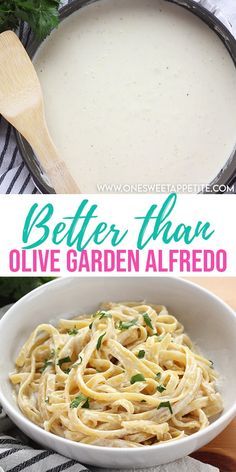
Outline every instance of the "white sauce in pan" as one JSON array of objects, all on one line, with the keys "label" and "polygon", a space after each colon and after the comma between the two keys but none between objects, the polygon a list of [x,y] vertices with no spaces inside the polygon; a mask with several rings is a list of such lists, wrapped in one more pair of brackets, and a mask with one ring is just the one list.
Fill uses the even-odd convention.
[{"label": "white sauce in pan", "polygon": [[107,183],[127,184],[140,183],[209,183],[222,168],[233,150],[236,140],[236,71],[232,60],[222,42],[213,31],[194,15],[178,6],[157,0],[102,0],[81,9],[62,23],[43,44],[36,56],[35,63],[43,89],[47,119],[52,136],[62,156],[79,185],[82,192],[97,192],[96,184]]}]

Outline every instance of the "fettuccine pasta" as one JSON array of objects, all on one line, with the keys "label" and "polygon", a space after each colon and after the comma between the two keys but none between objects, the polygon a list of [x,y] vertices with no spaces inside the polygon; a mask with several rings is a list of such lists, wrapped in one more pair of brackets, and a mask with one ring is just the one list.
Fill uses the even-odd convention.
[{"label": "fettuccine pasta", "polygon": [[68,439],[94,445],[118,447],[137,447],[175,440],[192,434],[206,427],[209,423],[209,419],[220,413],[223,408],[221,395],[217,392],[215,384],[217,375],[211,362],[199,354],[184,331],[184,327],[162,306],[132,303],[104,303],[98,312],[91,315],[83,315],[71,320],[61,319],[57,328],[50,324],[41,324],[36,328],[22,348],[16,360],[16,371],[9,376],[15,388],[19,407],[25,416],[45,430]]}]

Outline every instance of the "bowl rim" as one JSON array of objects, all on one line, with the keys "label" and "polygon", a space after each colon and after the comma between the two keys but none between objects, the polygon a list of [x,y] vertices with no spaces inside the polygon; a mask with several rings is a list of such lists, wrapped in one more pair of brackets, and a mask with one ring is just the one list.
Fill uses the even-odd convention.
[{"label": "bowl rim", "polygon": [[[232,60],[236,70],[236,39],[231,32],[218,17],[202,5],[193,0],[166,0],[167,2],[183,8],[199,18],[202,21],[220,38]],[[48,194],[54,194],[55,190],[51,187],[47,177],[43,169],[29,144],[27,142],[18,131],[15,130],[16,142],[21,155],[32,177],[37,188],[41,193]],[[224,165],[215,177],[206,186],[210,188],[210,192],[204,188],[200,193],[221,193],[221,190],[214,192],[214,185],[223,186],[229,186],[234,184],[236,179],[236,142]],[[64,20],[72,14],[78,11],[82,8],[102,0],[74,0],[60,9],[60,22]],[[33,37],[27,49],[30,58],[32,59],[43,42]],[[54,29],[50,34],[53,33]]]},{"label": "bowl rim", "polygon": [[[42,428],[29,420],[20,410],[17,404],[12,405],[8,399],[2,392],[1,382],[0,385],[0,402],[14,422],[15,418],[20,429],[22,422],[26,430],[32,429],[37,434],[46,440],[51,439],[58,441],[58,444],[63,444],[80,449],[98,451],[103,451],[107,453],[115,452],[120,455],[124,452],[132,456],[133,452],[167,450],[178,444],[180,447],[189,444],[196,439],[200,440],[207,436],[216,429],[228,424],[236,415],[236,397],[234,402],[227,411],[223,411],[219,417],[204,429],[197,432],[189,436],[181,438],[175,441],[165,442],[157,444],[153,446],[145,446],[134,448],[125,447],[117,448],[87,444],[70,440],[46,431]],[[4,315],[0,322],[0,332],[4,332],[1,326],[9,321],[16,306],[19,308],[36,292],[43,292],[48,285],[59,285],[67,281],[75,279],[79,280],[81,277],[75,277],[67,276],[49,282],[31,291],[15,303]],[[175,276],[159,277],[163,279],[176,281],[186,286],[190,286],[214,300],[218,302],[228,313],[236,322],[236,313],[226,302],[209,290],[191,281]],[[87,280],[93,279],[106,279],[106,277],[99,277],[93,276]],[[157,281],[158,283],[158,277],[151,277]],[[122,279],[119,277],[111,277],[114,279]],[[144,277],[142,278],[150,281],[150,276],[148,279]],[[136,277],[128,277],[131,279]]]}]

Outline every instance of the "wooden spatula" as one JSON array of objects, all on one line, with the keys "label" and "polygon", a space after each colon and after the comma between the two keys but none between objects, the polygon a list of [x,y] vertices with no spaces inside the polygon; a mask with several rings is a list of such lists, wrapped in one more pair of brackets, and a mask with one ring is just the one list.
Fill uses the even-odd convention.
[{"label": "wooden spatula", "polygon": [[59,158],[58,153],[52,141],[46,124],[42,92],[38,78],[32,63],[22,44],[16,35],[11,30],[0,34],[0,114],[14,126],[30,144],[41,164],[52,186],[57,193],[67,194],[70,193],[80,193],[77,185],[69,172],[65,163]]}]

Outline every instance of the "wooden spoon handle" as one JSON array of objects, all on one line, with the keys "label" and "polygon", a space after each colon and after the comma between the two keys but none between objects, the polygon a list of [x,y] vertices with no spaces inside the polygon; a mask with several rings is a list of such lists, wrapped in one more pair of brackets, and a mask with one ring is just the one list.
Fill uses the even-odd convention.
[{"label": "wooden spoon handle", "polygon": [[49,180],[50,185],[54,188],[55,192],[59,194],[79,194],[80,190],[68,169],[65,162],[60,159],[58,152],[51,138],[45,121],[44,112],[38,114],[38,122],[37,135],[35,132],[31,133],[25,133],[26,137],[36,154]]},{"label": "wooden spoon handle", "polygon": [[56,193],[61,194],[79,194],[80,192],[79,188],[69,171],[66,165],[66,163],[59,158],[58,153],[53,143],[46,127],[40,129],[37,137],[33,136],[33,140],[28,136],[28,140],[36,154],[44,170],[47,177],[48,177],[49,183],[54,189]]},{"label": "wooden spoon handle", "polygon": [[52,185],[57,194],[76,194],[80,193],[78,186],[69,172],[65,163],[65,162],[57,160],[51,163],[50,167],[46,169],[46,173],[51,185]]},{"label": "wooden spoon handle", "polygon": [[36,137],[34,133],[30,138],[31,145],[40,161],[45,172],[50,182],[50,184],[54,189],[56,193],[61,194],[79,194],[80,192],[79,188],[76,183],[69,171],[65,162],[60,159],[58,152],[52,140],[47,127],[44,115],[44,112],[42,112],[41,117],[41,123],[38,129],[38,133]]},{"label": "wooden spoon handle", "polygon": [[25,138],[29,143],[35,152],[52,185],[57,193],[80,193],[77,185],[66,166],[59,156],[50,136],[45,119],[44,107],[42,93],[38,78],[32,63],[23,46],[15,34],[10,31],[0,34],[0,60],[1,64],[0,71],[0,79],[1,83],[0,92],[0,112]]},{"label": "wooden spoon handle", "polygon": [[54,189],[56,193],[61,194],[79,194],[80,191],[75,181],[67,168],[66,163],[59,158],[57,151],[53,143],[46,127],[41,128],[41,132],[39,136],[41,139],[37,140],[33,139],[32,146],[38,157],[48,178],[51,185]]}]

